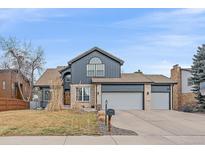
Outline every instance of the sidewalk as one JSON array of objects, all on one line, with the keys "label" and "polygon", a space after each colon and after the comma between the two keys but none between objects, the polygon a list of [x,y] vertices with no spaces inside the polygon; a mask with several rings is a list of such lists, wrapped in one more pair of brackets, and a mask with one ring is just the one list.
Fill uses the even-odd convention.
[{"label": "sidewalk", "polygon": [[156,145],[179,144],[205,144],[205,136],[17,136],[15,137],[0,137],[0,145],[141,145],[152,144]]}]

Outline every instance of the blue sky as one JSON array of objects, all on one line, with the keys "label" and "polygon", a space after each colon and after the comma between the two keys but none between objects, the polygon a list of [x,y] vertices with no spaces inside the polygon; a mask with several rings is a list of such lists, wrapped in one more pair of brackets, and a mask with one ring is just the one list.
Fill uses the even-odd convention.
[{"label": "blue sky", "polygon": [[45,67],[55,67],[59,65],[66,65],[68,60],[72,59],[79,54],[95,46],[97,46],[107,51],[124,60],[125,62],[122,68],[123,72],[133,72],[139,69],[145,73],[170,75],[170,69],[175,64],[179,64],[184,67],[189,67],[192,63],[192,58],[196,51],[197,46],[198,46],[205,42],[205,9],[0,9],[0,35],[7,37],[10,36],[15,36],[19,39],[32,41],[34,45],[40,45],[44,48],[47,62]]}]

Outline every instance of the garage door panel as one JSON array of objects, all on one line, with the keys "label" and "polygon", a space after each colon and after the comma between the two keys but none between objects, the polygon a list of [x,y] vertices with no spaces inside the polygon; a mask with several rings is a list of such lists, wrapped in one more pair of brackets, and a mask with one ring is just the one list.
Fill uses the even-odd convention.
[{"label": "garage door panel", "polygon": [[170,94],[168,93],[152,93],[151,96],[151,109],[164,109],[168,110],[169,108],[169,98]]},{"label": "garage door panel", "polygon": [[108,108],[111,108],[119,110],[137,109],[142,110],[143,108],[143,94],[141,93],[102,93],[102,107],[104,110],[105,104],[106,99],[108,102]]}]

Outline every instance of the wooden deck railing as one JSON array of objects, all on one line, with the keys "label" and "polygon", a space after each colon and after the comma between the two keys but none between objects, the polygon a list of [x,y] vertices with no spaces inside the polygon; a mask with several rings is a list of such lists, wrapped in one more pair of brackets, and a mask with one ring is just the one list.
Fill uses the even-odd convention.
[{"label": "wooden deck railing", "polygon": [[4,98],[0,98],[0,111],[16,110],[28,109],[29,107],[29,103],[19,99]]}]

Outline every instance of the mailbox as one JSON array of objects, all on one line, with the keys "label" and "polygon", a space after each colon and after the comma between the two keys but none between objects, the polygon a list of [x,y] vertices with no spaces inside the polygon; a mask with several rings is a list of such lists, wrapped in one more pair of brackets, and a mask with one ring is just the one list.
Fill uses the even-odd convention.
[{"label": "mailbox", "polygon": [[107,109],[107,114],[108,116],[112,116],[115,115],[115,110],[113,109]]},{"label": "mailbox", "polygon": [[108,131],[111,132],[111,119],[114,114],[115,116],[115,110],[113,109],[107,109],[106,113],[108,117]]}]

